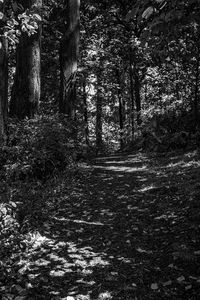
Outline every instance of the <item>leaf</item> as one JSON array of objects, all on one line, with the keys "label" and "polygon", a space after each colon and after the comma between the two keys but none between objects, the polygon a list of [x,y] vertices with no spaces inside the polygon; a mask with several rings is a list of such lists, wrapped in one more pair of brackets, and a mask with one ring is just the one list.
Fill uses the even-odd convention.
[{"label": "leaf", "polygon": [[11,201],[9,203],[12,207],[16,208],[17,206],[15,202]]},{"label": "leaf", "polygon": [[185,277],[183,276],[181,276],[177,278],[177,281],[180,283],[184,281],[185,281]]},{"label": "leaf", "polygon": [[189,285],[185,287],[185,290],[190,290],[192,287],[192,285]]},{"label": "leaf", "polygon": [[149,7],[143,12],[142,17],[142,18],[147,19],[153,14],[154,10],[155,9],[151,6]]},{"label": "leaf", "polygon": [[159,288],[157,283],[152,283],[151,285],[151,289],[154,290],[158,290],[158,288]]},{"label": "leaf", "polygon": [[136,249],[139,253],[153,254],[152,253],[152,251],[145,250],[139,247]]},{"label": "leaf", "polygon": [[42,19],[40,15],[38,14],[34,14],[34,18],[39,21],[42,21]]},{"label": "leaf", "polygon": [[163,283],[163,286],[170,286],[172,283],[172,281],[170,280],[168,281]]}]

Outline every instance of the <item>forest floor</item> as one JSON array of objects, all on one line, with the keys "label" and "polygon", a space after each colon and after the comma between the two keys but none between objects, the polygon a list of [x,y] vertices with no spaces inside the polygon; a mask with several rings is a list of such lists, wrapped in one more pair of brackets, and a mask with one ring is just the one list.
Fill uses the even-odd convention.
[{"label": "forest floor", "polygon": [[127,155],[118,155],[97,159],[91,164],[81,163],[81,173],[71,186],[65,183],[65,177],[57,180],[46,188],[46,203],[41,211],[41,215],[45,216],[35,229],[25,236],[29,243],[25,250],[14,255],[10,263],[11,276],[8,282],[0,277],[0,291],[3,299],[29,300],[34,299],[55,300],[59,299],[72,300],[104,300],[108,299],[121,300],[196,299],[200,299],[200,158],[198,153],[196,151],[185,153],[172,153],[158,157],[140,153]]}]

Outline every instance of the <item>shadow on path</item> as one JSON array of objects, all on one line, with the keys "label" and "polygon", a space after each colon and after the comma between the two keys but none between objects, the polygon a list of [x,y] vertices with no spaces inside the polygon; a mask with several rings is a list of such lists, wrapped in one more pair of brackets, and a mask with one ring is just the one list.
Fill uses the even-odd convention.
[{"label": "shadow on path", "polygon": [[78,180],[73,190],[65,186],[63,181],[55,189],[55,194],[49,196],[47,212],[49,218],[38,231],[30,236],[32,242],[31,246],[16,264],[16,270],[19,281],[24,284],[21,294],[22,299],[88,299],[140,300],[149,299],[200,299],[200,206],[199,202],[200,192],[200,162],[195,152],[164,157],[158,159],[141,154],[122,156],[115,156],[97,159],[91,167],[86,166],[86,175]]}]

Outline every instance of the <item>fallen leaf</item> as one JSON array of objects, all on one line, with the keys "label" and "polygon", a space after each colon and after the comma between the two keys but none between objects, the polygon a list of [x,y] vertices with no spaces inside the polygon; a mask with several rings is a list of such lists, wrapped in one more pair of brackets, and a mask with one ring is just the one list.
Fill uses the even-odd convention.
[{"label": "fallen leaf", "polygon": [[185,290],[190,290],[192,287],[192,285],[189,285],[185,287]]},{"label": "fallen leaf", "polygon": [[172,281],[170,280],[168,281],[163,283],[163,286],[168,286],[172,284]]},{"label": "fallen leaf", "polygon": [[145,250],[139,247],[136,249],[139,253],[153,254],[152,253],[152,251]]},{"label": "fallen leaf", "polygon": [[177,278],[177,281],[180,283],[184,281],[185,281],[185,277],[183,276],[181,276]]},{"label": "fallen leaf", "polygon": [[159,288],[157,283],[153,283],[152,285],[151,283],[151,289],[153,290],[157,290]]}]

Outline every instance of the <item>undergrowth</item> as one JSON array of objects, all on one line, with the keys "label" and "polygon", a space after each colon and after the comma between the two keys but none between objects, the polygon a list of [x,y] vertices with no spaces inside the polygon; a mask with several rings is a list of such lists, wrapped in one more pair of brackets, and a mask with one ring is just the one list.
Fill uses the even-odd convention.
[{"label": "undergrowth", "polygon": [[75,129],[73,123],[68,121],[66,118],[62,118],[58,116],[39,116],[34,119],[21,121],[11,120],[9,127],[9,139],[7,145],[0,148],[0,248],[0,273],[5,275],[7,262],[12,254],[26,246],[24,243],[24,234],[31,231],[47,218],[45,214],[48,196],[45,190],[51,190],[60,176],[64,176],[65,180],[65,184],[70,186],[78,173],[78,168],[76,160],[76,153],[80,153],[82,146],[76,139]]}]

